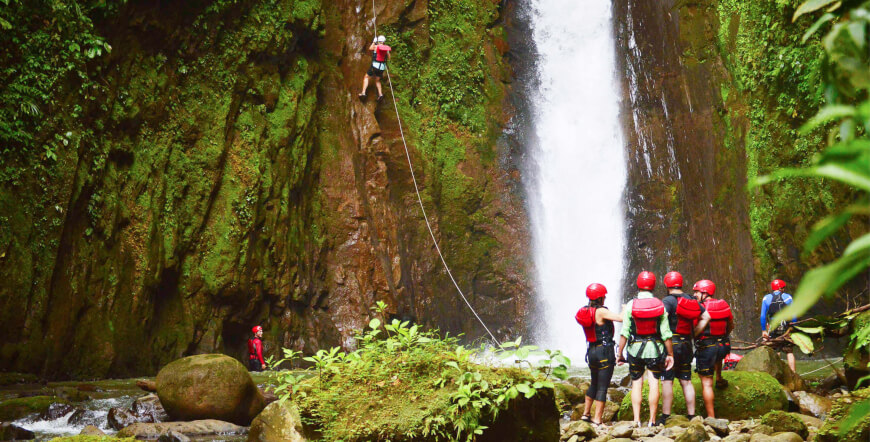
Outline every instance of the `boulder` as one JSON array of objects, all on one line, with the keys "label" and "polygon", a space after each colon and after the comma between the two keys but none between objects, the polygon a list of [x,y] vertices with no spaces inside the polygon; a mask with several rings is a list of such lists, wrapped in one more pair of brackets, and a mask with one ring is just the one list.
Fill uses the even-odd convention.
[{"label": "boulder", "polygon": [[[867,442],[870,438],[870,414],[859,411],[862,406],[866,407],[868,401],[870,401],[870,388],[864,388],[864,389],[853,391],[851,396],[841,397],[834,401],[832,408],[824,424],[819,430],[816,436],[816,440],[820,442]],[[862,413],[857,415],[862,416],[851,430],[842,436],[839,434],[843,423],[852,413]]]},{"label": "boulder", "polygon": [[83,391],[75,387],[65,386],[54,388],[54,392],[56,396],[61,397],[71,402],[79,402],[86,401],[90,399],[89,395]]},{"label": "boulder", "polygon": [[138,398],[134,401],[131,407],[132,412],[143,417],[148,418],[148,420],[144,420],[141,422],[163,422],[168,420],[168,416],[159,398],[156,394],[150,394]]},{"label": "boulder", "polygon": [[48,408],[39,414],[39,420],[55,420],[74,412],[76,408],[68,404],[64,403],[51,403]]},{"label": "boulder", "polygon": [[158,439],[158,442],[189,442],[192,440],[183,434],[179,433],[176,431],[169,431],[169,432],[161,434]]},{"label": "boulder", "polygon": [[628,387],[630,386],[632,382],[630,374],[626,374],[619,382],[619,386],[624,387]]},{"label": "boulder", "polygon": [[586,440],[590,440],[597,437],[597,433],[593,427],[589,423],[582,421],[573,421],[568,424],[562,432],[560,439],[560,441],[566,441],[575,436],[579,439]]},{"label": "boulder", "polygon": [[188,437],[229,436],[245,435],[247,432],[247,428],[227,422],[208,419],[210,420],[196,420],[188,422],[139,423],[135,423],[121,430],[117,434],[118,437],[130,437],[138,439],[157,439],[163,434],[168,433],[173,431],[184,435]]},{"label": "boulder", "polygon": [[749,442],[803,442],[804,440],[801,436],[795,433],[791,432],[780,432],[773,435],[769,435],[758,433],[752,434]]},{"label": "boulder", "polygon": [[667,427],[662,430],[660,434],[661,435],[668,438],[675,439],[685,432],[687,431],[688,421],[685,427],[676,426],[672,427]]},{"label": "boulder", "polygon": [[11,423],[2,423],[0,426],[0,441],[19,440],[30,440],[35,438],[34,434],[33,432],[17,426]]},{"label": "boulder", "polygon": [[[722,374],[729,382],[729,386],[724,389],[716,389],[714,403],[717,418],[722,418],[730,420],[742,420],[761,416],[769,410],[779,410],[787,408],[788,402],[780,384],[771,375],[764,373],[744,371],[727,371]],[[687,413],[682,388],[675,388],[672,415],[683,415]],[[633,420],[630,394],[624,398],[617,416],[618,420]],[[697,412],[703,412],[703,405],[700,399],[702,390],[699,377],[693,376],[693,383],[698,396]],[[642,405],[641,418],[646,419],[649,413],[648,403],[644,401]],[[648,397],[648,386],[644,385],[643,398]]]},{"label": "boulder", "polygon": [[608,391],[608,398],[612,401],[616,403],[621,403],[624,398],[626,394],[622,389],[618,388],[610,388]]},{"label": "boulder", "polygon": [[717,419],[708,417],[704,419],[704,424],[708,426],[714,430],[717,435],[721,436],[725,436],[729,434],[729,421],[725,419]]},{"label": "boulder", "polygon": [[678,427],[688,427],[689,423],[687,416],[682,415],[678,415],[672,414],[666,421],[664,426],[667,428]]},{"label": "boulder", "polygon": [[13,421],[31,414],[45,412],[53,403],[68,403],[65,399],[52,396],[33,396],[29,397],[10,399],[0,402],[0,421]]},{"label": "boulder", "polygon": [[766,346],[762,346],[746,354],[738,363],[734,370],[739,371],[750,371],[767,373],[774,377],[777,381],[791,391],[806,391],[806,386],[801,377],[789,368],[786,362],[781,359],[776,351],[771,348]]},{"label": "boulder", "polygon": [[[619,410],[619,404],[608,401],[604,405],[604,410],[602,414],[602,423],[610,423],[615,418],[616,414]],[[571,415],[571,421],[578,421],[582,418],[585,407],[585,403],[580,403],[575,405]],[[594,414],[594,405],[592,411]]]},{"label": "boulder", "polygon": [[108,413],[107,417],[108,425],[115,430],[120,430],[130,425],[141,422],[154,422],[148,417],[139,415],[130,410],[122,408],[111,408]]},{"label": "boulder", "polygon": [[265,408],[265,400],[245,367],[235,359],[228,356],[216,354],[190,356],[171,362],[161,369],[156,378],[157,394],[167,414],[174,419],[182,420],[215,419],[227,421],[240,425],[249,425],[253,418]]},{"label": "boulder", "polygon": [[673,439],[660,434],[657,435],[651,438],[645,439],[645,442],[672,442],[675,440]]},{"label": "boulder", "polygon": [[633,432],[634,428],[634,423],[630,421],[628,422],[619,422],[613,426],[610,432],[610,437],[615,438],[630,438]]},{"label": "boulder", "polygon": [[749,442],[751,438],[751,435],[744,433],[735,433],[729,435],[722,440],[722,442]]},{"label": "boulder", "polygon": [[776,432],[791,432],[799,434],[803,441],[808,435],[808,429],[802,420],[792,413],[779,410],[772,410],[764,415],[761,420],[762,425],[769,425]]},{"label": "boulder", "polygon": [[585,390],[581,391],[581,389],[576,386],[566,382],[557,382],[554,384],[555,388],[555,394],[557,402],[559,405],[560,410],[570,410],[574,405],[585,401]]},{"label": "boulder", "polygon": [[[867,367],[870,362],[870,352],[867,347],[859,347],[859,343],[857,339],[852,339],[844,352],[843,365],[848,389],[854,389],[858,380],[864,376],[870,375],[870,368]],[[866,311],[861,313],[852,320],[850,324],[850,333],[855,333],[855,331],[870,326],[870,311]]]},{"label": "boulder", "polygon": [[802,414],[795,414],[795,416],[802,420],[807,427],[813,427],[817,429],[821,428],[823,426],[824,422],[820,419],[813,416],[808,415],[800,413]]},{"label": "boulder", "polygon": [[632,439],[639,439],[652,437],[661,431],[661,427],[653,427],[643,426],[638,428],[633,429],[632,435]]},{"label": "boulder", "polygon": [[307,440],[304,436],[302,421],[296,405],[291,402],[273,402],[266,407],[252,422],[249,430],[247,442],[256,442],[285,441],[292,442],[303,442]]},{"label": "boulder", "polygon": [[704,427],[705,426],[693,422],[687,427],[686,431],[681,434],[675,438],[675,442],[703,442],[709,440],[709,436]]},{"label": "boulder", "polygon": [[85,427],[84,427],[80,433],[79,432],[80,435],[93,436],[102,436],[106,434],[99,428],[93,425],[89,425]]},{"label": "boulder", "polygon": [[560,437],[559,412],[556,406],[553,389],[541,388],[531,399],[520,396],[511,400],[508,404],[506,409],[500,412],[494,421],[485,423],[488,428],[475,440],[482,442],[513,440],[536,441],[554,441]]},{"label": "boulder", "polygon": [[803,391],[793,392],[793,397],[799,408],[801,413],[819,418],[824,419],[830,411],[832,406],[832,402],[830,399],[817,395]]}]

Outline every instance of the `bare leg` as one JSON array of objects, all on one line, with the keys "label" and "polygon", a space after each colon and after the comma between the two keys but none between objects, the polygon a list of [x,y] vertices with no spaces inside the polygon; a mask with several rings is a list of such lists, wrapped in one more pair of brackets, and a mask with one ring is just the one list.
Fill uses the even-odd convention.
[{"label": "bare leg", "polygon": [[602,401],[596,401],[598,400],[594,401],[595,409],[595,414],[593,419],[592,419],[594,424],[595,423],[599,424],[602,422],[604,407],[604,402]]},{"label": "bare leg", "polygon": [[365,95],[369,84],[369,77],[367,74],[364,78],[363,83],[361,95]]},{"label": "bare leg", "polygon": [[680,383],[683,389],[684,394],[687,408],[687,415],[695,415],[696,396],[695,392],[694,387],[691,381],[680,380]]},{"label": "bare leg", "polygon": [[375,77],[375,84],[378,91],[379,97],[383,95],[381,81],[380,77]]},{"label": "bare leg", "polygon": [[648,372],[649,374],[648,378],[649,386],[649,399],[650,415],[649,422],[654,424],[655,422],[658,410],[658,404],[660,397],[659,383],[655,376],[652,372]]},{"label": "bare leg", "polygon": [[704,403],[708,417],[715,417],[714,404],[713,376],[701,376],[702,390],[702,394]]},{"label": "bare leg", "polygon": [[786,355],[788,365],[791,370],[796,373],[796,364],[795,357],[793,352],[789,351]]},{"label": "bare leg", "polygon": [[643,376],[639,380],[632,380],[632,388],[631,395],[633,415],[635,422],[640,422],[640,414],[641,408],[642,396]]},{"label": "bare leg", "polygon": [[663,414],[670,415],[671,413],[674,394],[673,386],[675,382],[671,381],[662,380],[662,396],[663,408],[662,410]]},{"label": "bare leg", "polygon": [[583,416],[588,416],[590,415],[593,403],[593,398],[589,397],[590,396],[585,396],[585,400]]}]

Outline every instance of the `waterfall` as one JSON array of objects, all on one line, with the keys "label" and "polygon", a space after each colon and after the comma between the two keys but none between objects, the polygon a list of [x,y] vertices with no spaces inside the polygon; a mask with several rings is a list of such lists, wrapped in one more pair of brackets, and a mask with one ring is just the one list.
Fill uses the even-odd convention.
[{"label": "waterfall", "polygon": [[596,281],[608,288],[607,305],[618,312],[622,301],[625,231],[623,193],[626,181],[626,160],[619,116],[620,94],[616,79],[616,57],[611,16],[611,2],[599,0],[530,0],[532,36],[538,55],[536,62],[537,82],[531,92],[533,137],[535,145],[530,147],[532,170],[527,181],[538,285],[536,317],[532,327],[538,346],[562,350],[577,365],[584,363],[585,339],[573,316],[581,306],[586,304],[585,287]]}]

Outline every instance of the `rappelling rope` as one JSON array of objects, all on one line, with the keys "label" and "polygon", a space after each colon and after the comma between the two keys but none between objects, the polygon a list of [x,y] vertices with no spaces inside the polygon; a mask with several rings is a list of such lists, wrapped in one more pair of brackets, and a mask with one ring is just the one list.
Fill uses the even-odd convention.
[{"label": "rappelling rope", "polygon": [[829,364],[828,366],[824,366],[820,368],[804,373],[801,373],[800,376],[804,376],[810,374],[826,369],[831,368],[832,365],[837,363],[844,359],[841,357],[836,360],[832,361],[829,361],[823,358],[823,360]]},{"label": "rappelling rope", "polygon": [[[461,297],[470,310],[486,331],[496,346],[501,347],[500,341],[493,334],[471,304],[460,287],[453,275],[447,263],[439,246],[424,206],[415,174],[406,140],[404,133],[395,95],[390,76],[388,65],[385,65],[385,69],[392,100],[398,123],[403,146],[417,197],[427,228],[436,250],[445,269],[450,279]],[[375,6],[375,0],[372,0],[373,20],[375,32],[375,38],[377,38],[377,18]]]}]

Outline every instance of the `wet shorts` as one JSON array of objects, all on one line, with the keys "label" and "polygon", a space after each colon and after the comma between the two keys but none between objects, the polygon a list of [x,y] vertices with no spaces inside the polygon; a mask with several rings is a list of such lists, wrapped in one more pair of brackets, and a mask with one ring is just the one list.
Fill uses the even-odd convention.
[{"label": "wet shorts", "polygon": [[652,372],[654,376],[659,377],[664,370],[665,364],[665,354],[657,358],[636,358],[629,353],[627,359],[629,366],[630,376],[633,381],[641,379],[646,369],[648,369]]},{"label": "wet shorts", "polygon": [[697,341],[695,354],[696,360],[696,372],[702,376],[713,376],[716,364],[722,361],[731,351],[730,339],[726,338],[706,338]]},{"label": "wet shorts", "polygon": [[682,380],[691,380],[691,366],[694,355],[691,337],[683,337],[679,335],[673,335],[674,365],[671,370],[663,371],[658,378],[663,381],[672,381],[676,378]]},{"label": "wet shorts", "polygon": [[373,62],[367,72],[367,75],[375,77],[382,78],[386,67],[385,63],[379,62]]}]

